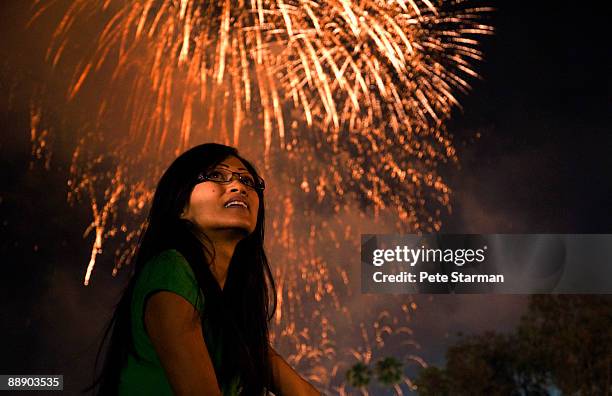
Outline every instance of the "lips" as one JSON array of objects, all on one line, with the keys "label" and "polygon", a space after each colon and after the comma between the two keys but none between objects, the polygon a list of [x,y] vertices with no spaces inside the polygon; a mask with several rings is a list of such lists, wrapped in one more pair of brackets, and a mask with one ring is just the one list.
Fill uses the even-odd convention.
[{"label": "lips", "polygon": [[239,201],[233,201],[226,203],[224,207],[226,208],[233,207],[241,207],[248,208],[248,206],[245,202]]},{"label": "lips", "polygon": [[248,204],[244,198],[240,197],[231,197],[230,199],[225,202],[224,207],[227,208],[236,207],[240,207],[248,209],[249,208]]}]

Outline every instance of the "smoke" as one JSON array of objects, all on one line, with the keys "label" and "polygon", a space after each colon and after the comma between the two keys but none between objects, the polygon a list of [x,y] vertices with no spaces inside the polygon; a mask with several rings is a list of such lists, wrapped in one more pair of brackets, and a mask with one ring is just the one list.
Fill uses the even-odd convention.
[{"label": "smoke", "polygon": [[[9,221],[2,229],[2,254],[6,259],[4,280],[12,283],[5,289],[15,293],[3,295],[3,306],[8,313],[2,334],[6,344],[2,365],[3,372],[64,374],[66,392],[75,393],[89,382],[102,329],[110,315],[125,281],[127,270],[118,279],[110,278],[111,254],[103,255],[94,273],[92,286],[82,287],[83,271],[88,258],[92,239],[84,240],[81,234],[91,219],[90,206],[79,204],[71,208],[66,202],[65,182],[72,147],[62,144],[62,138],[77,129],[70,125],[72,113],[78,121],[85,116],[77,110],[94,108],[96,97],[80,99],[86,102],[66,105],[73,112],[56,124],[59,131],[50,170],[43,170],[39,161],[30,170],[30,97],[42,85],[46,86],[44,107],[52,121],[60,114],[59,103],[65,101],[66,87],[72,76],[60,67],[51,73],[42,60],[46,44],[40,37],[48,37],[59,16],[49,15],[26,32],[24,28],[28,14],[27,6],[17,2],[5,2],[2,7],[2,37],[10,37],[2,45],[3,60],[2,86],[8,86],[9,95],[3,101],[2,159],[12,164],[2,170],[3,180],[8,181],[2,189],[0,222]],[[334,227],[340,236],[350,226],[349,240],[337,247],[331,244],[317,253],[323,257],[336,281],[333,286],[346,297],[334,323],[339,352],[345,354],[347,346],[373,348],[378,358],[395,346],[401,354],[413,352],[431,362],[439,361],[454,331],[477,332],[487,328],[511,328],[524,305],[524,298],[507,296],[367,296],[360,293],[359,253],[356,249],[361,233],[394,233],[397,219],[383,210],[377,219],[373,215],[359,216],[360,208],[349,207],[327,226]],[[456,232],[499,230],[500,224],[521,218],[490,208],[485,212],[478,195],[469,192],[471,187],[486,179],[464,174],[465,186],[456,195],[457,219],[461,219]],[[412,327],[414,341],[421,347],[390,344],[386,350],[377,351],[372,335],[373,316],[382,311],[410,317],[397,325]],[[307,231],[312,224],[321,225],[330,220],[326,215],[316,214],[309,218],[297,215],[295,229]],[[499,198],[499,208],[509,199],[500,188],[489,191]],[[359,323],[364,323],[370,333],[369,341],[363,339]],[[309,300],[303,309],[314,313],[317,302]],[[273,259],[284,256],[279,252],[271,252],[272,265],[282,265]],[[341,281],[338,269],[346,269],[348,282]],[[328,301],[329,316],[334,315],[332,304]],[[401,308],[404,304],[411,307],[407,315]],[[301,263],[284,263],[296,269]],[[506,172],[510,164],[505,165],[499,172]]]}]

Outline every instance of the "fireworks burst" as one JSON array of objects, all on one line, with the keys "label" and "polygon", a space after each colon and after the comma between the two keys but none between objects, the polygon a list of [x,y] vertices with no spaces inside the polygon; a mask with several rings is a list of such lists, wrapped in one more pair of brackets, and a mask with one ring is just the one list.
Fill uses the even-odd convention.
[{"label": "fireworks burst", "polygon": [[[130,259],[157,179],[174,156],[195,144],[212,141],[238,146],[245,157],[264,163],[263,175],[269,183],[270,247],[276,262],[276,275],[280,308],[275,319],[275,337],[291,355],[292,364],[309,368],[312,377],[329,389],[334,385],[339,351],[348,350],[336,337],[338,317],[354,322],[346,299],[356,298],[350,287],[350,265],[330,265],[343,249],[355,249],[359,232],[375,232],[376,224],[365,231],[363,223],[373,217],[380,224],[392,224],[397,232],[430,232],[439,230],[441,210],[450,210],[450,190],[436,170],[440,163],[456,161],[456,153],[443,125],[458,102],[456,94],[469,90],[468,80],[477,76],[472,64],[481,58],[477,40],[493,30],[480,22],[489,9],[458,0],[329,0],[221,0],[208,2],[189,0],[69,1],[65,9],[57,2],[39,0],[34,3],[32,23],[57,11],[62,15],[50,42],[46,58],[55,69],[71,70],[72,78],[66,89],[67,104],[79,110],[81,127],[74,143],[69,199],[88,199],[94,219],[86,233],[96,234],[84,282],[88,285],[97,257],[111,237],[123,242],[116,250],[115,272]],[[40,145],[49,132],[41,126],[44,111],[33,105],[32,141]],[[391,330],[405,328],[401,319]]]}]

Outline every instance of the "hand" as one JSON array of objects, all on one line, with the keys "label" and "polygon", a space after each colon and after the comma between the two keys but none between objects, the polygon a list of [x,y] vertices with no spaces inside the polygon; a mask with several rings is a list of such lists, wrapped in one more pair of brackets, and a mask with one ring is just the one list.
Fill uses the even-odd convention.
[{"label": "hand", "polygon": [[273,391],[276,396],[319,396],[322,394],[317,389],[304,379],[271,347],[269,347],[270,362],[272,366],[274,384],[273,385]]}]

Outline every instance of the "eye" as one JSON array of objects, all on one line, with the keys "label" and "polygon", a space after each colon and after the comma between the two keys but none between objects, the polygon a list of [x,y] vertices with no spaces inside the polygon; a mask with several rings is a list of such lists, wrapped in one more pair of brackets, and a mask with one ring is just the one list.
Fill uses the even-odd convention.
[{"label": "eye", "polygon": [[206,178],[210,180],[217,181],[223,181],[225,180],[225,176],[221,171],[217,170],[213,170],[208,173],[207,172]]},{"label": "eye", "polygon": [[254,178],[250,175],[241,175],[240,177],[240,181],[244,184],[250,187],[255,187],[255,183],[256,185]]}]

